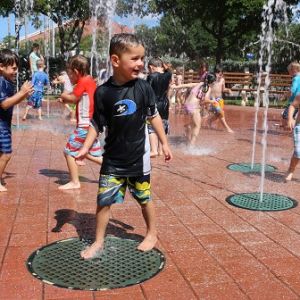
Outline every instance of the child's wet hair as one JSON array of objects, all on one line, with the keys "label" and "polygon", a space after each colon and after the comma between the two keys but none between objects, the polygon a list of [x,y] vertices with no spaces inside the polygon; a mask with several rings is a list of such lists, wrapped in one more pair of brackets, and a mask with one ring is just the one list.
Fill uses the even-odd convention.
[{"label": "child's wet hair", "polygon": [[216,81],[216,77],[215,74],[211,73],[208,73],[206,77],[207,84],[210,84]]},{"label": "child's wet hair", "polygon": [[69,69],[73,71],[76,70],[82,75],[86,75],[89,74],[90,66],[89,61],[85,56],[81,55],[75,55],[69,59],[67,65],[67,69]]},{"label": "child's wet hair", "polygon": [[5,67],[9,66],[13,66],[15,63],[18,68],[19,64],[19,58],[17,54],[9,49],[3,49],[1,50],[0,51],[0,64]]},{"label": "child's wet hair", "polygon": [[287,71],[293,70],[291,69],[298,71],[296,72],[300,72],[300,66],[299,62],[295,61],[293,62],[292,62],[289,64],[287,69],[289,70]]},{"label": "child's wet hair", "polygon": [[129,49],[129,47],[135,46],[139,46],[140,45],[144,47],[143,41],[139,39],[136,35],[128,33],[121,33],[119,34],[115,34],[112,38],[110,42],[110,46],[109,51],[110,56],[114,54],[119,56],[125,52]]},{"label": "child's wet hair", "polygon": [[149,67],[151,64],[151,66],[158,67],[163,67],[163,63],[161,59],[159,58],[151,58],[148,63]]}]

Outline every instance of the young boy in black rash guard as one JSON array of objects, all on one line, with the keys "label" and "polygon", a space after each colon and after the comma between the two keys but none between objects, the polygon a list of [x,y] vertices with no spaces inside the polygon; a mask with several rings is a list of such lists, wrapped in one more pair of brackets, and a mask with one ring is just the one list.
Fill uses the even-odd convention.
[{"label": "young boy in black rash guard", "polygon": [[[169,70],[169,67],[159,58],[151,58],[148,64],[148,67],[150,74],[147,78],[147,80],[153,89],[157,97],[157,103],[156,101],[158,111],[162,119],[165,132],[165,134],[169,134],[169,101],[168,96],[169,86],[172,78],[172,74]],[[162,155],[161,145],[158,140],[158,137],[153,128],[149,123],[148,128],[151,148],[150,157],[155,157],[158,155]]]},{"label": "young boy in black rash guard", "polygon": [[103,162],[100,173],[96,217],[96,238],[93,244],[81,252],[81,258],[86,259],[91,259],[103,248],[105,233],[110,214],[110,206],[115,203],[120,203],[124,201],[125,192],[127,187],[133,196],[141,206],[147,229],[146,238],[136,247],[141,251],[149,251],[155,246],[157,239],[154,204],[150,197],[150,148],[146,120],[152,125],[161,143],[165,161],[171,160],[172,156],[164,130],[161,118],[157,110],[155,93],[147,81],[137,78],[144,65],[145,50],[141,41],[133,34],[122,33],[112,37],[110,45],[110,57],[113,68],[113,76],[95,91],[95,108],[88,134],[83,146],[76,157],[83,158],[98,134],[103,132],[105,126],[107,134],[104,147]]}]

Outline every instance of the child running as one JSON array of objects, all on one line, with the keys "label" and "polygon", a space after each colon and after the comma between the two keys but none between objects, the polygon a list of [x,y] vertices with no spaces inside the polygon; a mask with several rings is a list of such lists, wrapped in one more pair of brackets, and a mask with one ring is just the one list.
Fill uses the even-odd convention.
[{"label": "child running", "polygon": [[[153,58],[148,61],[148,66],[150,74],[148,75],[147,80],[153,89],[157,97],[157,108],[160,115],[162,119],[165,132],[165,134],[169,134],[169,100],[168,96],[169,86],[171,82],[172,77],[172,73],[169,71],[169,67],[159,58]],[[162,155],[161,143],[159,143],[157,134],[155,132],[151,124],[148,124],[148,128],[150,143],[151,148],[150,157],[154,158],[158,155]]]},{"label": "child running", "polygon": [[13,106],[19,103],[26,98],[31,95],[33,91],[33,87],[31,83],[27,81],[22,85],[19,92],[15,93],[15,86],[13,82],[15,81],[17,75],[19,60],[18,56],[15,53],[8,49],[0,50],[0,192],[4,192],[8,190],[4,186],[2,180],[2,176],[6,167],[8,163],[11,158],[12,149],[11,128],[11,124],[13,112]]},{"label": "child running", "polygon": [[209,87],[207,93],[206,93],[204,102],[210,104],[210,111],[212,111],[213,115],[210,119],[209,121],[210,125],[213,121],[219,119],[224,127],[227,131],[227,132],[232,133],[234,132],[228,125],[225,119],[223,93],[228,92],[230,93],[232,91],[229,89],[225,88],[225,81],[222,75],[222,71],[220,69],[216,69],[216,75],[215,75],[211,73],[207,74],[207,80]]},{"label": "child running", "polygon": [[150,197],[150,148],[146,123],[147,118],[155,131],[161,143],[165,161],[171,160],[172,156],[164,130],[161,118],[156,107],[156,97],[149,83],[138,78],[140,70],[144,67],[145,48],[140,40],[134,34],[122,33],[112,36],[109,53],[113,69],[113,75],[109,80],[96,90],[95,97],[95,110],[87,138],[78,154],[77,159],[85,156],[90,146],[99,133],[103,132],[104,126],[107,126],[107,135],[105,141],[103,160],[99,181],[99,189],[97,197],[96,226],[96,238],[93,244],[81,252],[81,257],[85,259],[91,259],[103,248],[105,233],[109,221],[111,205],[115,203],[123,203],[127,186],[133,196],[141,206],[142,212],[147,228],[147,232],[143,241],[136,248],[141,251],[151,250],[157,242],[157,235],[154,205]]},{"label": "child running", "polygon": [[[63,87],[63,93],[72,93],[73,89],[73,86],[68,75],[66,71],[61,71],[59,75],[51,82],[56,85],[60,83]],[[75,113],[76,104],[71,104],[65,103],[64,105],[67,110],[68,110],[71,122],[76,122],[76,118]]]},{"label": "child running", "polygon": [[[96,89],[96,84],[92,77],[88,75],[89,73],[89,63],[87,58],[81,55],[77,55],[70,59],[67,66],[67,72],[72,84],[76,85],[71,93],[66,91],[61,94],[61,102],[66,103],[72,103],[76,104],[76,113],[77,123],[76,128],[70,136],[67,144],[64,150],[64,153],[70,174],[70,182],[58,188],[62,190],[76,189],[80,188],[78,165],[83,165],[82,160],[76,160],[75,157],[82,146],[86,138],[90,122],[94,112],[94,93]],[[90,146],[86,158],[101,165],[102,161],[100,143],[95,137]]]},{"label": "child running", "polygon": [[[289,75],[292,76],[292,83],[291,88],[288,94],[289,94],[289,98],[288,103],[283,112],[282,113],[282,127],[286,129],[287,124],[288,120],[287,122],[288,117],[289,107],[293,102],[295,98],[300,92],[300,64],[297,62],[293,62],[289,64],[287,70],[288,68]],[[294,111],[293,118],[296,119],[296,116],[298,112],[298,108],[297,107]]]},{"label": "child running", "polygon": [[37,70],[33,75],[32,79],[32,83],[34,87],[34,92],[32,96],[28,99],[28,105],[26,106],[25,113],[22,119],[24,121],[26,120],[28,112],[29,112],[30,108],[33,108],[38,110],[38,116],[39,120],[42,120],[42,102],[44,94],[44,86],[48,86],[49,84],[49,79],[48,75],[44,72],[44,68],[45,68],[43,60],[38,60],[37,63]]},{"label": "child running", "polygon": [[293,102],[289,104],[288,115],[288,120],[287,125],[290,130],[293,130],[294,142],[294,152],[291,158],[289,167],[286,178],[285,179],[286,182],[291,181],[295,170],[298,164],[300,157],[300,116],[298,113],[296,120],[296,122],[294,118],[295,111],[299,109],[300,105],[300,95],[298,94],[299,95],[295,97]]}]

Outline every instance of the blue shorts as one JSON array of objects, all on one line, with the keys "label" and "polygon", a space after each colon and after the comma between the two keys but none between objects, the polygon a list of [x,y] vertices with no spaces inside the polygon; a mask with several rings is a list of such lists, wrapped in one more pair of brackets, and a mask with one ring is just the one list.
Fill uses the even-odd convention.
[{"label": "blue shorts", "polygon": [[109,206],[115,203],[123,203],[125,195],[127,186],[130,192],[135,199],[141,204],[145,204],[151,200],[150,193],[150,174],[137,177],[125,177],[112,175],[108,175],[100,174],[99,183],[99,188],[97,198],[97,205],[102,207],[105,206]]},{"label": "blue shorts", "polygon": [[12,153],[12,143],[11,132],[11,128],[8,128],[0,125],[0,153],[2,153],[7,154]]},{"label": "blue shorts", "polygon": [[300,122],[298,125],[297,123],[294,129],[293,136],[294,134],[294,152],[293,156],[299,159],[300,159]]},{"label": "blue shorts", "polygon": [[[64,149],[64,153],[70,156],[75,157],[78,153],[78,152],[82,147],[86,138],[89,129],[77,127],[74,131],[70,136],[68,141]],[[96,139],[93,144],[91,148],[89,150],[89,154],[95,157],[100,157],[102,153],[100,143],[98,139]]]},{"label": "blue shorts", "polygon": [[31,96],[28,101],[28,105],[31,106],[36,109],[40,108],[42,104],[43,94],[41,91],[34,91],[34,92]]}]

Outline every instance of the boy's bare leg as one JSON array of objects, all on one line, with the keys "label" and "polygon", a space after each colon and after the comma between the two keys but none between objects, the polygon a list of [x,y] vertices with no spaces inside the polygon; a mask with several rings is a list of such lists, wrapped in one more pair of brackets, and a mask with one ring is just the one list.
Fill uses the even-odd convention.
[{"label": "boy's bare leg", "polygon": [[143,216],[145,220],[147,227],[147,233],[143,241],[138,245],[137,249],[143,251],[150,251],[155,245],[157,241],[157,235],[154,204],[153,201],[149,201],[147,204],[143,204],[141,205]]},{"label": "boy's bare leg", "polygon": [[71,181],[64,185],[59,186],[59,189],[64,190],[72,189],[76,189],[80,188],[80,183],[79,178],[78,167],[75,161],[75,158],[69,155],[64,154],[66,155],[65,156],[70,174],[71,180]]},{"label": "boy's bare leg", "polygon": [[42,109],[40,108],[38,108],[38,119],[41,120],[42,120]]},{"label": "boy's bare leg", "polygon": [[2,185],[2,176],[7,165],[11,157],[11,154],[8,154],[0,153],[0,192],[4,192],[8,190]]},{"label": "boy's bare leg", "polygon": [[106,228],[108,224],[110,216],[110,206],[97,206],[96,217],[96,238],[94,243],[90,246],[81,252],[80,254],[83,259],[91,259],[96,256],[99,251],[103,248],[104,240],[105,236]]},{"label": "boy's bare leg", "polygon": [[150,134],[149,135],[150,146],[151,148],[150,157],[153,158],[157,156],[158,154],[158,138],[156,134],[157,133],[152,133]]},{"label": "boy's bare leg", "polygon": [[292,156],[290,163],[289,170],[288,168],[288,173],[285,179],[285,181],[291,181],[293,176],[293,174],[298,163],[299,159],[294,156]]},{"label": "boy's bare leg", "polygon": [[30,107],[31,108],[28,104],[25,109],[25,112],[23,117],[22,120],[25,121],[27,117]]},{"label": "boy's bare leg", "polygon": [[221,117],[220,120],[222,124],[227,131],[227,132],[231,133],[235,133],[234,132],[228,125],[225,119],[225,117]]}]

